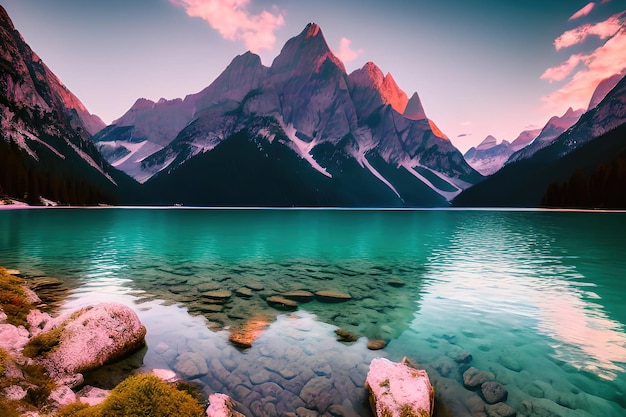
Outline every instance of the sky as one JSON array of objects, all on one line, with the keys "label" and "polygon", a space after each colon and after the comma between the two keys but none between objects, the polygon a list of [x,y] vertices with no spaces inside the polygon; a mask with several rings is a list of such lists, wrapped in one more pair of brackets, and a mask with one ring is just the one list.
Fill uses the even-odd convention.
[{"label": "sky", "polygon": [[0,0],[27,43],[90,111],[110,123],[125,113],[138,98],[171,99],[198,92],[210,84],[226,67],[234,57],[250,50],[260,55],[264,65],[269,66],[287,40],[301,32],[309,21],[320,25],[329,46],[344,61],[348,74],[371,60],[385,73],[389,72],[408,95],[418,91],[427,114],[462,152],[479,143],[488,135],[511,141],[523,130],[543,126],[551,116],[564,114],[568,107],[586,108],[596,85],[601,80],[626,69],[626,2],[622,0],[530,0],[518,1],[486,0],[315,0]]}]

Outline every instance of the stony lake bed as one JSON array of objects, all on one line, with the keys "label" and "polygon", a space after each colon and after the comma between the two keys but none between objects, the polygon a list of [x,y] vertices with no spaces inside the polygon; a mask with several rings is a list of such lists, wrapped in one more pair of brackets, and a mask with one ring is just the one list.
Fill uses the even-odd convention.
[{"label": "stony lake bed", "polygon": [[[573,213],[458,211],[175,210],[109,209],[93,210],[0,210],[0,257],[5,265],[19,269],[29,278],[55,277],[67,291],[60,310],[68,310],[101,301],[118,301],[133,307],[147,328],[147,348],[127,360],[87,376],[90,383],[110,386],[129,373],[168,368],[203,387],[205,394],[222,391],[241,403],[243,414],[254,416],[304,415],[370,416],[364,385],[370,361],[375,357],[410,358],[430,374],[437,397],[436,415],[473,416],[504,415],[510,410],[496,409],[481,390],[482,382],[494,382],[507,391],[503,401],[521,416],[620,416],[626,414],[626,312],[622,304],[625,243],[619,238],[626,227],[626,215],[619,213]],[[251,343],[233,343],[232,334],[253,335]],[[280,296],[294,303],[271,302]]]}]

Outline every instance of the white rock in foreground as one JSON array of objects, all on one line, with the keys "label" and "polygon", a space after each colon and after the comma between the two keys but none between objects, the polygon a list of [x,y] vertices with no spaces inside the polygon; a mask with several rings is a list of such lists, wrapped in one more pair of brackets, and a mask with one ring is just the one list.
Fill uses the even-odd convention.
[{"label": "white rock in foreground", "polygon": [[240,413],[233,410],[234,401],[226,394],[217,393],[209,395],[209,402],[210,404],[206,411],[207,417],[245,417]]},{"label": "white rock in foreground", "polygon": [[413,415],[423,417],[428,417],[432,416],[434,404],[434,392],[426,371],[412,368],[403,363],[395,363],[383,358],[376,358],[371,361],[366,381],[366,387],[370,394],[369,400],[373,413],[378,417],[398,417],[402,415]]},{"label": "white rock in foreground", "polygon": [[72,313],[65,314],[46,323],[43,333],[61,327],[62,329],[59,345],[42,360],[43,364],[54,377],[81,372],[97,368],[105,364],[122,358],[134,352],[144,346],[146,330],[133,310],[126,306],[115,303],[102,303],[92,307],[87,307]]}]

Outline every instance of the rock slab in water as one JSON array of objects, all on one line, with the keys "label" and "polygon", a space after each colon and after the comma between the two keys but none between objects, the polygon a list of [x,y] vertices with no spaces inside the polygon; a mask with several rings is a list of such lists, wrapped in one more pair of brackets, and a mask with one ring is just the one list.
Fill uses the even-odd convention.
[{"label": "rock slab in water", "polygon": [[59,345],[43,359],[42,363],[54,378],[68,374],[79,373],[97,368],[105,364],[122,358],[136,351],[145,345],[145,339],[146,330],[133,310],[127,306],[115,303],[102,303],[95,306],[87,307],[72,313],[67,313],[49,321],[44,327],[42,334],[61,327],[61,333]]},{"label": "rock slab in water", "polygon": [[318,301],[329,303],[335,303],[347,301],[351,300],[353,298],[348,294],[335,291],[330,291],[324,290],[326,291],[319,291],[315,293],[315,295]]},{"label": "rock slab in water", "polygon": [[193,379],[205,375],[209,372],[205,359],[200,354],[193,352],[186,352],[180,355],[179,355],[174,366],[174,369],[186,378]]},{"label": "rock slab in water", "polygon": [[370,395],[369,399],[372,410],[377,417],[397,417],[406,415],[431,416],[433,412],[434,402],[434,392],[426,371],[412,368],[403,363],[395,363],[383,358],[376,358],[371,361],[366,381],[366,387]]},{"label": "rock slab in water", "polygon": [[491,382],[486,382],[481,385],[481,391],[485,400],[489,404],[493,404],[501,402],[506,400],[508,396],[508,392],[500,382],[490,381]]},{"label": "rock slab in water", "polygon": [[471,389],[477,389],[484,383],[495,379],[495,375],[491,372],[487,371],[483,371],[473,367],[472,367],[463,373],[463,382],[466,388]]},{"label": "rock slab in water", "polygon": [[275,308],[286,310],[295,310],[298,308],[298,304],[296,301],[288,299],[284,297],[280,296],[271,296],[266,299],[266,302],[271,306]]}]

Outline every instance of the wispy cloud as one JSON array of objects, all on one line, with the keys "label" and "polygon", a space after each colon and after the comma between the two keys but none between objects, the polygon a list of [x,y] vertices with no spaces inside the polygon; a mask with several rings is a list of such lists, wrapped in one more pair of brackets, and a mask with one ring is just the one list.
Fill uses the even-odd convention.
[{"label": "wispy cloud", "polygon": [[590,36],[596,35],[602,40],[607,39],[616,34],[623,26],[623,19],[626,14],[626,12],[621,12],[602,22],[594,24],[586,24],[565,32],[554,41],[554,45],[557,51],[583,42]]},{"label": "wispy cloud", "polygon": [[546,69],[540,78],[547,80],[551,82],[564,80],[566,78],[576,69],[586,56],[579,54],[575,54],[570,56],[568,60],[557,66]]},{"label": "wispy cloud", "polygon": [[570,21],[586,16],[592,11],[595,6],[595,2],[590,2],[578,11],[571,16],[568,20]]},{"label": "wispy cloud", "polygon": [[471,136],[471,134],[469,133],[462,133],[456,136],[459,138],[464,137]]},{"label": "wispy cloud", "polygon": [[275,31],[284,25],[285,11],[274,7],[270,10],[263,10],[257,14],[251,11],[251,0],[169,0],[171,4],[184,8],[189,17],[198,17],[203,19],[213,28],[218,31],[223,38],[234,41],[243,41],[246,47],[253,52],[258,52],[263,49],[272,49],[276,41]]},{"label": "wispy cloud", "polygon": [[351,46],[352,40],[345,37],[341,37],[339,48],[335,51],[335,55],[342,61],[345,63],[353,61],[365,52],[363,49],[354,50]]}]

